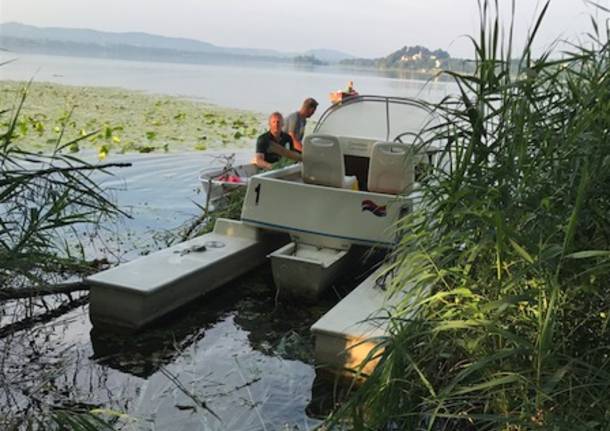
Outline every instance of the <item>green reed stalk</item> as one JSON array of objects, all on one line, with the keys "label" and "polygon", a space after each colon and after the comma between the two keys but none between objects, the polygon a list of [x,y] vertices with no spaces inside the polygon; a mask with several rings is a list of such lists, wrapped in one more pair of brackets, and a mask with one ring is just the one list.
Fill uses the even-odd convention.
[{"label": "green reed stalk", "polygon": [[[64,149],[81,139],[85,139],[90,135],[62,144],[62,130],[51,154],[39,154],[23,150],[13,141],[21,110],[25,102],[27,90],[23,90],[14,109],[1,111],[0,115],[12,115],[5,131],[0,131],[0,290],[3,297],[22,297],[9,294],[27,286],[30,296],[24,303],[23,307],[16,306],[14,301],[7,306],[4,301],[0,301],[0,309],[5,317],[9,316],[7,309],[19,317],[19,321],[5,325],[3,337],[9,337],[12,332],[21,328],[31,315],[34,304],[39,305],[31,298],[40,293],[39,287],[93,269],[87,263],[84,256],[72,256],[62,238],[68,230],[83,224],[95,225],[123,213],[107,196],[106,192],[90,178],[92,173],[119,165],[112,164],[94,165],[64,153]],[[7,429],[50,430],[111,430],[115,418],[109,422],[93,411],[54,410],[53,406],[39,400],[35,392],[30,394],[29,405],[7,405],[0,421]],[[20,385],[16,382],[2,381],[7,392],[5,399],[11,402],[14,396],[9,392]],[[42,300],[42,305],[48,310],[47,304]],[[81,297],[75,304],[82,303]]]},{"label": "green reed stalk", "polygon": [[27,87],[21,94],[15,109],[3,111],[3,115],[11,115],[7,129],[0,134],[0,280],[29,280],[36,282],[41,281],[41,274],[55,270],[69,273],[69,266],[82,270],[83,260],[67,260],[65,251],[61,249],[61,235],[74,226],[81,224],[97,224],[103,220],[123,213],[108,198],[106,193],[91,178],[91,174],[117,165],[112,164],[94,165],[64,153],[64,149],[89,135],[62,144],[62,130],[51,154],[39,154],[21,149],[13,139],[27,92]]}]

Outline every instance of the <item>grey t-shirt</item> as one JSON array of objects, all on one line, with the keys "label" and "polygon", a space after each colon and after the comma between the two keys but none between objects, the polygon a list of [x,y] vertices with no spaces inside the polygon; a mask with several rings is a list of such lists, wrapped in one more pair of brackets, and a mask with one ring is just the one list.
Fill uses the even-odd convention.
[{"label": "grey t-shirt", "polygon": [[285,118],[285,123],[283,129],[284,133],[294,133],[298,140],[302,142],[304,134],[306,123],[306,118],[301,117],[297,111],[292,113]]}]

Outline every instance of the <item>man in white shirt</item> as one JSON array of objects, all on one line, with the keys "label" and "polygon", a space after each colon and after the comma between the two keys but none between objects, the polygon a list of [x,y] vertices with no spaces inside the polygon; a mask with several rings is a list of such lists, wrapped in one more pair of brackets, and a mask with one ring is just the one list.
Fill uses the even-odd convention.
[{"label": "man in white shirt", "polygon": [[299,111],[294,112],[285,118],[284,130],[292,139],[294,151],[302,152],[302,142],[306,124],[306,120],[312,116],[316,110],[318,103],[314,98],[307,98],[303,103]]}]

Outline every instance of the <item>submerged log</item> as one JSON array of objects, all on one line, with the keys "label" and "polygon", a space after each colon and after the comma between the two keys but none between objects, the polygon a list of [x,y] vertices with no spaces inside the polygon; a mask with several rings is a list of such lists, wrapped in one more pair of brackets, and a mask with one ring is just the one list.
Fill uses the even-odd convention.
[{"label": "submerged log", "polygon": [[86,305],[89,301],[89,296],[88,294],[65,303],[56,308],[50,310],[44,313],[22,319],[13,323],[0,327],[0,339],[2,339],[13,334],[18,331],[30,329],[39,324],[46,323],[80,306]]},{"label": "submerged log", "polygon": [[89,286],[82,280],[68,283],[61,283],[52,285],[18,288],[0,288],[0,300],[28,298],[56,294],[70,294],[71,292],[89,290]]}]

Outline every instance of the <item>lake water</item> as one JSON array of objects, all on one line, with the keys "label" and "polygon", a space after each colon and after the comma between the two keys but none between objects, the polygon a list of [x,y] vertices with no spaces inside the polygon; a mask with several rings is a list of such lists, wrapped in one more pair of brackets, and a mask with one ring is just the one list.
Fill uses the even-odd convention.
[{"label": "lake water", "polygon": [[[215,166],[224,167],[226,163],[225,155],[234,154],[234,163],[241,164],[248,163],[251,159],[251,150],[236,149],[220,152],[151,153],[147,154],[132,153],[122,154],[111,154],[105,161],[111,163],[131,163],[130,167],[108,169],[111,174],[99,173],[94,176],[94,181],[113,196],[113,201],[131,217],[104,223],[102,234],[104,240],[93,241],[88,251],[97,256],[112,256],[114,260],[125,261],[167,245],[166,240],[175,239],[176,232],[185,227],[185,223],[193,220],[201,214],[201,207],[205,202],[205,195],[202,191],[198,173],[205,167]],[[93,154],[86,154],[86,159],[94,163],[97,157]]]},{"label": "lake water", "polygon": [[[128,61],[118,60],[55,56],[10,54],[2,53],[0,59],[5,60],[15,58],[14,62],[0,67],[0,79],[46,81],[70,85],[119,87],[204,101],[223,106],[269,113],[277,110],[286,113],[296,110],[307,96],[316,98],[324,109],[330,104],[328,97],[330,91],[346,88],[348,80],[353,80],[356,88],[361,94],[423,98],[430,101],[438,101],[454,87],[446,81],[409,79],[390,77],[397,72],[351,71],[326,66],[318,67],[299,67],[288,64],[246,64],[242,66],[203,65]],[[317,115],[321,114],[323,110],[319,108]]]},{"label": "lake water", "polygon": [[[10,337],[0,338],[0,350],[8,353],[4,360],[4,391],[0,402],[13,412],[25,411],[32,402],[58,406],[104,407],[128,414],[133,429],[173,429],[248,430],[271,429],[309,430],[317,423],[306,414],[316,370],[311,362],[312,341],[307,328],[338,299],[332,295],[313,307],[273,303],[275,291],[269,270],[266,266],[231,283],[220,292],[188,306],[179,313],[136,336],[126,337],[92,331],[86,304],[57,317],[46,319],[27,331],[19,331]],[[258,65],[236,66],[153,63],[30,55],[20,55],[16,62],[0,67],[0,79],[47,81],[70,85],[109,86],[184,97],[229,107],[263,112],[296,110],[304,97],[314,96],[326,108],[329,91],[341,88],[351,79],[362,94],[416,97],[434,101],[446,95],[452,86],[444,82],[400,79],[373,73],[351,72],[329,68],[299,68],[288,65]],[[114,176],[99,177],[99,183],[114,194],[117,201],[133,218],[105,226],[108,241],[117,240],[101,252],[112,250],[116,258],[124,259],[163,246],[163,232],[176,227],[199,214],[203,196],[199,191],[198,173],[204,167],[217,162],[215,153],[200,152],[176,154],[112,154],[106,162],[131,162],[133,167],[113,170]],[[3,313],[2,324],[6,326],[22,317]],[[237,151],[238,162],[248,160],[252,152]],[[352,278],[343,282],[346,291],[358,282]],[[220,419],[216,418],[203,407],[203,401]]]}]

